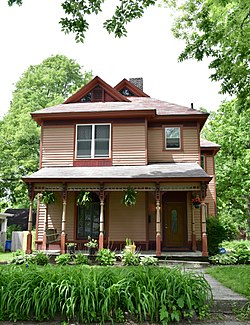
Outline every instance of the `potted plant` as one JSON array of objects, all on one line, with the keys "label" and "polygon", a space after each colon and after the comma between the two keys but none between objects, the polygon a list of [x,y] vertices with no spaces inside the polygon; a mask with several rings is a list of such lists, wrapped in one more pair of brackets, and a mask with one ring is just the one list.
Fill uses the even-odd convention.
[{"label": "potted plant", "polygon": [[192,201],[193,206],[198,209],[200,207],[201,201],[201,200],[198,194],[196,193],[197,194],[193,194]]},{"label": "potted plant", "polygon": [[75,253],[75,249],[77,245],[78,244],[71,242],[67,243],[66,244],[68,253],[70,254],[74,254]]},{"label": "potted plant", "polygon": [[126,241],[125,250],[129,252],[135,253],[136,247],[135,243],[133,242],[135,241],[131,242],[133,241],[129,238],[126,238]]},{"label": "potted plant", "polygon": [[124,204],[126,206],[134,206],[136,203],[137,192],[133,188],[129,186],[125,192],[124,192],[122,200],[122,204]]},{"label": "potted plant", "polygon": [[78,206],[82,206],[89,207],[92,202],[92,197],[90,192],[82,191],[78,193],[77,200],[77,204]]},{"label": "potted plant", "polygon": [[83,245],[87,247],[88,247],[89,253],[89,255],[94,255],[97,250],[98,244],[97,240],[96,239],[92,239],[89,235],[88,237],[88,242]]}]

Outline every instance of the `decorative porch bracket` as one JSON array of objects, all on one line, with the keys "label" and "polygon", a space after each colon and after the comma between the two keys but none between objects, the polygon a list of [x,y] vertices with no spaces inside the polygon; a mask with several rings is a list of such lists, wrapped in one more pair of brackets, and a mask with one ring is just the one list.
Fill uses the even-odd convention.
[{"label": "decorative porch bracket", "polygon": [[28,183],[28,194],[30,203],[29,205],[29,209],[28,226],[28,232],[27,239],[26,250],[26,254],[31,254],[32,252],[32,220],[33,208],[34,192],[32,183]]},{"label": "decorative porch bracket", "polygon": [[161,224],[160,207],[160,187],[158,183],[156,186],[156,256],[161,256]]},{"label": "decorative porch bracket", "polygon": [[99,250],[102,249],[103,249],[104,243],[104,197],[105,199],[104,191],[104,187],[102,183],[100,186],[99,196],[100,198],[100,225],[99,242]]},{"label": "decorative porch bracket", "polygon": [[66,216],[67,198],[67,185],[65,184],[63,184],[62,201],[63,199],[62,216],[61,235],[60,241],[61,251],[60,249],[62,255],[63,253],[64,255],[65,251],[66,236],[65,232]]}]

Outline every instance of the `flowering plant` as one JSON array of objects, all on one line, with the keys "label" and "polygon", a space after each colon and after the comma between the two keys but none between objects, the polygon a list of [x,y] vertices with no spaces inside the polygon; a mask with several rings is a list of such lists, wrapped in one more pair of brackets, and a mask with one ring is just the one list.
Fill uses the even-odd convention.
[{"label": "flowering plant", "polygon": [[201,204],[201,200],[198,194],[194,194],[192,200],[192,204],[195,205],[200,205]]},{"label": "flowering plant", "polygon": [[89,248],[97,248],[98,244],[98,243],[96,239],[92,239],[89,235],[88,238],[88,242],[83,245]]},{"label": "flowering plant", "polygon": [[70,248],[70,247],[74,247],[74,248],[78,245],[76,243],[70,242],[65,244],[67,245],[66,246]]}]

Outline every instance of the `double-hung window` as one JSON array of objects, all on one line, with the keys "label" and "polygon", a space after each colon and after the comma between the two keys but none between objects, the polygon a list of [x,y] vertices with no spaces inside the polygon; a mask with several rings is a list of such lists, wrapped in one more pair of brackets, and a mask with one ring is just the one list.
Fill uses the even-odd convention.
[{"label": "double-hung window", "polygon": [[181,131],[180,127],[165,127],[165,149],[181,149]]},{"label": "double-hung window", "polygon": [[77,129],[76,136],[77,139],[76,144],[76,158],[91,158],[89,159],[98,158],[110,158],[110,124],[86,124],[84,125],[77,125]]}]

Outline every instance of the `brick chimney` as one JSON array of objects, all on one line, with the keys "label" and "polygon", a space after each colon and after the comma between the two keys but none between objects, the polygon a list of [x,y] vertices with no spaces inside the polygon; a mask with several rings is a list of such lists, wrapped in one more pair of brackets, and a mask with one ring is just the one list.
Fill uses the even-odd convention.
[{"label": "brick chimney", "polygon": [[138,88],[143,91],[143,78],[141,77],[139,78],[130,78],[129,81],[130,82],[136,86]]}]

